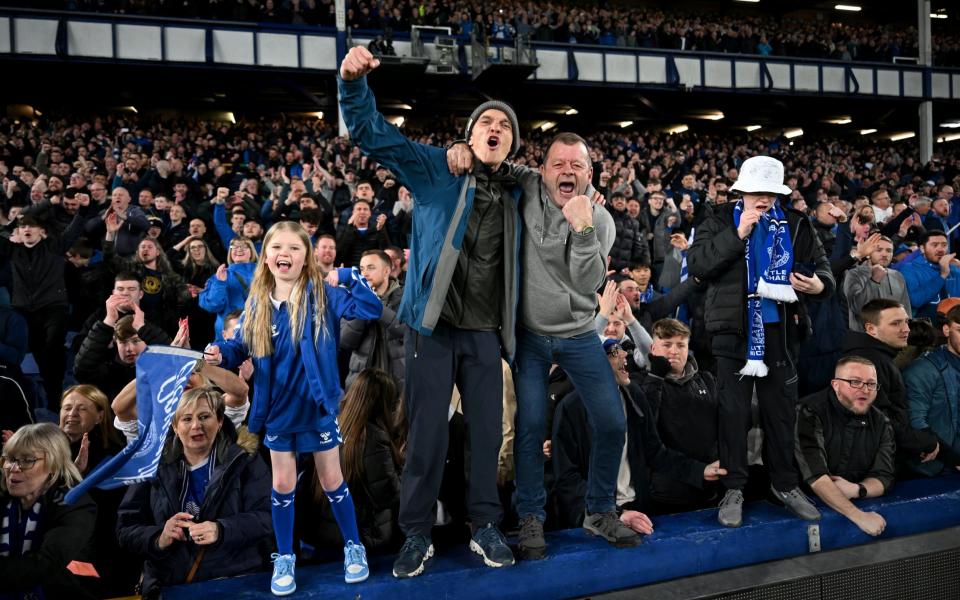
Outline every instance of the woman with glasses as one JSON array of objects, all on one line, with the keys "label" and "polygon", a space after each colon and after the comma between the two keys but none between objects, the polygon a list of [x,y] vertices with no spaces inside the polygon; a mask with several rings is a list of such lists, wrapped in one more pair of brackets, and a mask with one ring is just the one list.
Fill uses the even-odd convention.
[{"label": "woman with glasses", "polygon": [[231,241],[228,250],[228,265],[219,265],[214,275],[210,276],[199,296],[199,306],[210,313],[216,314],[214,332],[216,341],[223,341],[222,328],[226,315],[234,311],[243,309],[249,290],[258,257],[254,243],[247,238],[237,236]]},{"label": "woman with glasses", "polygon": [[214,339],[215,323],[214,316],[200,306],[198,297],[208,281],[216,272],[220,264],[205,241],[200,238],[192,238],[187,245],[187,250],[184,257],[180,263],[180,272],[186,281],[187,287],[191,298],[187,306],[186,311],[190,325],[190,344],[193,349],[201,350]]},{"label": "woman with glasses", "polygon": [[225,404],[221,393],[208,386],[186,391],[172,419],[173,434],[167,443],[155,478],[129,488],[119,510],[117,530],[121,548],[146,558],[141,589],[144,598],[158,597],[162,587],[250,573],[264,567],[268,553],[267,545],[272,537],[270,497],[270,475],[264,462],[254,453],[249,453],[237,444],[236,430],[229,424],[225,425]]},{"label": "woman with glasses", "polygon": [[23,426],[4,444],[0,461],[2,476],[0,487],[0,589],[17,597],[76,598],[94,598],[92,587],[93,578],[75,575],[78,563],[88,563],[92,558],[92,544],[97,508],[87,494],[72,505],[64,505],[63,498],[67,490],[82,479],[71,457],[68,439],[52,422]]}]

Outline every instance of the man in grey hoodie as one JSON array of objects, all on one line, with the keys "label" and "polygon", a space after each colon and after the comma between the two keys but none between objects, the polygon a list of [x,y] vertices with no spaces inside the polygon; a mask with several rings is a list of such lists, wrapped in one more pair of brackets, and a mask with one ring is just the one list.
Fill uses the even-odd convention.
[{"label": "man in grey hoodie", "polygon": [[[542,449],[546,434],[549,371],[554,363],[563,368],[585,401],[594,442],[590,460],[584,528],[621,548],[639,544],[639,535],[620,521],[616,511],[615,490],[627,425],[616,382],[593,324],[598,291],[606,278],[606,261],[616,233],[612,217],[596,200],[600,196],[591,188],[592,168],[586,141],[574,133],[560,133],[550,142],[543,165],[538,171],[511,164],[511,172],[523,190],[520,209],[522,218],[520,304],[514,372],[517,399],[515,455],[518,511],[521,521],[519,548],[524,559],[541,559],[547,555],[543,532],[545,493]],[[468,149],[462,143],[451,148],[446,159],[452,171],[468,169],[472,161]]]},{"label": "man in grey hoodie", "polygon": [[539,559],[547,555],[543,531],[545,494],[542,447],[545,438],[549,372],[552,364],[560,364],[584,399],[590,419],[594,445],[590,463],[584,528],[618,546],[633,546],[640,542],[637,534],[621,522],[616,512],[615,491],[626,426],[615,380],[593,325],[598,291],[606,278],[606,258],[614,241],[615,227],[611,215],[587,194],[592,172],[587,143],[576,134],[559,133],[549,145],[545,161],[534,178],[529,171],[519,177],[525,193],[521,208],[523,227],[521,254],[522,277],[514,379],[518,400],[515,453],[518,511],[521,521],[519,546],[522,558]]}]

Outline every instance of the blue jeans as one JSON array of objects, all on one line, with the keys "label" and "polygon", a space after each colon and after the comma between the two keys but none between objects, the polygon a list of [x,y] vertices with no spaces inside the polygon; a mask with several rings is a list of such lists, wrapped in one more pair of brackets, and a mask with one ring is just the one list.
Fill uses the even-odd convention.
[{"label": "blue jeans", "polygon": [[518,514],[521,518],[532,515],[543,521],[545,517],[544,459],[542,448],[546,435],[546,412],[549,406],[548,391],[549,370],[552,364],[557,364],[565,371],[583,400],[589,418],[592,436],[586,503],[588,513],[608,512],[615,508],[616,482],[625,439],[626,422],[617,384],[599,338],[593,330],[570,338],[543,336],[521,328],[518,333],[514,372],[514,378],[517,400],[515,453]]}]

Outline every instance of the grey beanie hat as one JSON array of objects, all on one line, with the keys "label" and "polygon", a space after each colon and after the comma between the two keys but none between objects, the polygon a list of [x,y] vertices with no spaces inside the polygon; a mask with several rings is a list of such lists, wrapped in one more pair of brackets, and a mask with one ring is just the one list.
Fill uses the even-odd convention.
[{"label": "grey beanie hat", "polygon": [[508,156],[512,156],[518,151],[520,144],[520,133],[518,120],[513,108],[504,102],[495,100],[491,100],[483,103],[474,110],[467,122],[465,133],[465,138],[469,141],[474,123],[485,111],[492,109],[498,110],[504,113],[508,117],[511,122],[512,130],[512,143],[510,152]]}]

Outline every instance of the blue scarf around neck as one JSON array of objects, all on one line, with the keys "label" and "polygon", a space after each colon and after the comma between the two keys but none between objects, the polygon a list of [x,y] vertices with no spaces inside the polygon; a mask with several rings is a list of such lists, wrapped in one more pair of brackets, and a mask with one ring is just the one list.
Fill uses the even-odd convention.
[{"label": "blue scarf around neck", "polygon": [[[781,302],[797,302],[797,297],[789,279],[793,264],[793,248],[786,217],[777,200],[767,213],[763,215],[754,227],[746,245],[745,255],[747,271],[747,314],[750,328],[747,361],[739,373],[744,376],[765,377],[768,373],[768,368],[764,361],[765,351],[765,341],[762,300],[766,299]],[[738,227],[743,210],[743,201],[739,200],[734,209],[734,227]]]}]

